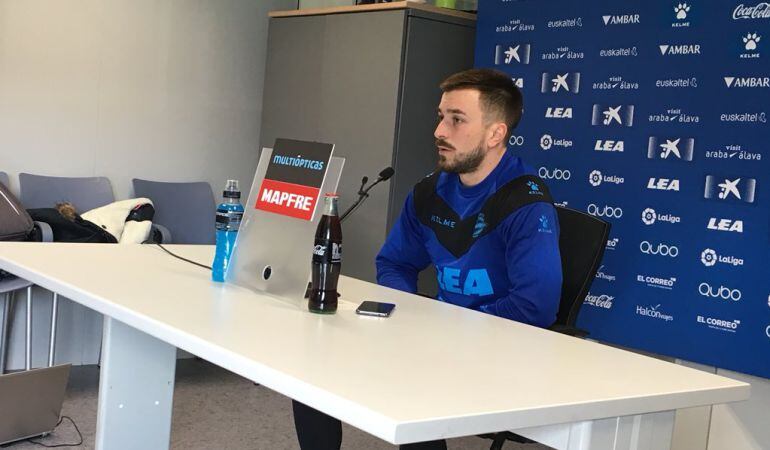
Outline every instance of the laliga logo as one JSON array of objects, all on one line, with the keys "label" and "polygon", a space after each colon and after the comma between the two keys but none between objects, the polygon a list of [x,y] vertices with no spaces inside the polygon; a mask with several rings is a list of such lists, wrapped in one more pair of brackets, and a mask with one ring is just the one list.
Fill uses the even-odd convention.
[{"label": "laliga logo", "polygon": [[640,243],[640,250],[643,254],[654,255],[666,256],[668,257],[675,258],[679,255],[679,250],[677,246],[669,245],[661,243],[654,247],[650,242],[645,240]]},{"label": "laliga logo", "polygon": [[642,219],[643,223],[647,225],[651,225],[654,224],[657,218],[657,215],[654,209],[650,208],[646,208],[642,213]]},{"label": "laliga logo", "polygon": [[706,297],[719,298],[726,300],[730,300],[735,302],[739,301],[742,297],[742,292],[738,289],[733,289],[720,285],[718,289],[715,290],[712,286],[705,282],[704,282],[699,285],[699,294]]},{"label": "laliga logo", "polygon": [[549,170],[545,167],[540,167],[538,173],[539,176],[544,179],[551,179],[565,181],[569,180],[571,177],[571,172],[566,169],[557,169]]},{"label": "laliga logo", "polygon": [[620,219],[623,215],[623,209],[619,207],[612,207],[606,204],[601,210],[597,205],[592,203],[587,206],[587,212],[592,215],[599,217],[616,218]]},{"label": "laliga logo", "polygon": [[701,261],[705,266],[710,267],[715,265],[717,261],[717,253],[712,249],[705,249],[701,254]]},{"label": "laliga logo", "polygon": [[548,150],[552,147],[553,143],[553,139],[551,135],[547,134],[546,134],[542,136],[540,141],[540,145],[543,150]]},{"label": "laliga logo", "polygon": [[593,187],[599,186],[602,182],[602,174],[601,172],[597,170],[593,170],[589,175],[589,182]]}]

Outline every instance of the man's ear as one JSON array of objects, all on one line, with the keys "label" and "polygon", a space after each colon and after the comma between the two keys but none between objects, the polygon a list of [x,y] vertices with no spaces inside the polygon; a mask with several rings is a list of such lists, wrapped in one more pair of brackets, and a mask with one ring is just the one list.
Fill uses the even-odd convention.
[{"label": "man's ear", "polygon": [[489,147],[496,147],[502,144],[505,148],[506,142],[505,144],[506,137],[508,133],[508,128],[506,124],[502,122],[496,122],[491,125],[488,130],[488,134],[487,143]]}]

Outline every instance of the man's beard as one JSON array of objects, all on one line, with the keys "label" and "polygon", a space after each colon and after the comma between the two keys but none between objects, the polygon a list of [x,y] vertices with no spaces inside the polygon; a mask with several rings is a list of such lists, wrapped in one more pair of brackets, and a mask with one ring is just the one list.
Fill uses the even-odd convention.
[{"label": "man's beard", "polygon": [[[438,169],[447,172],[459,174],[463,174],[473,172],[478,168],[486,156],[486,152],[483,147],[482,143],[481,142],[476,148],[465,155],[456,157],[451,163],[446,156],[439,153],[437,164]],[[437,141],[437,146],[441,141]],[[454,151],[457,152],[456,148]]]}]

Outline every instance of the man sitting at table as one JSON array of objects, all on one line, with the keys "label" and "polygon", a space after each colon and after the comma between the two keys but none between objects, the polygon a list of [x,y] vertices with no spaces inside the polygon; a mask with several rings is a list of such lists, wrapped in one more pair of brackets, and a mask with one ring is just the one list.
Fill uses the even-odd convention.
[{"label": "man sitting at table", "polygon": [[[507,74],[489,69],[472,69],[452,75],[441,83],[443,93],[438,109],[437,126],[434,133],[438,155],[438,170],[418,183],[408,196],[401,213],[376,259],[378,284],[413,293],[417,291],[417,274],[431,263],[436,266],[439,288],[438,299],[447,302],[513,320],[541,327],[549,327],[556,319],[562,281],[557,216],[545,183],[535,175],[535,171],[505,147],[511,133],[521,119],[523,100],[520,92]],[[340,421],[294,401],[295,425],[302,450],[336,450],[340,448],[342,436]],[[402,445],[401,449],[446,449],[445,440]]]}]

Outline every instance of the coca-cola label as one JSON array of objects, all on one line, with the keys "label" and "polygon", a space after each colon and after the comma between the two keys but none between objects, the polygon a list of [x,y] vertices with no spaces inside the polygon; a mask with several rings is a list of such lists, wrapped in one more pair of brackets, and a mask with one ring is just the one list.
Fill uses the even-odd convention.
[{"label": "coca-cola label", "polygon": [[765,2],[761,2],[755,5],[749,5],[739,4],[734,10],[732,16],[734,20],[747,19],[765,19],[770,18],[770,3]]},{"label": "coca-cola label", "polygon": [[320,263],[341,263],[342,247],[342,243],[336,243],[326,239],[316,239],[313,251],[313,262]]}]

